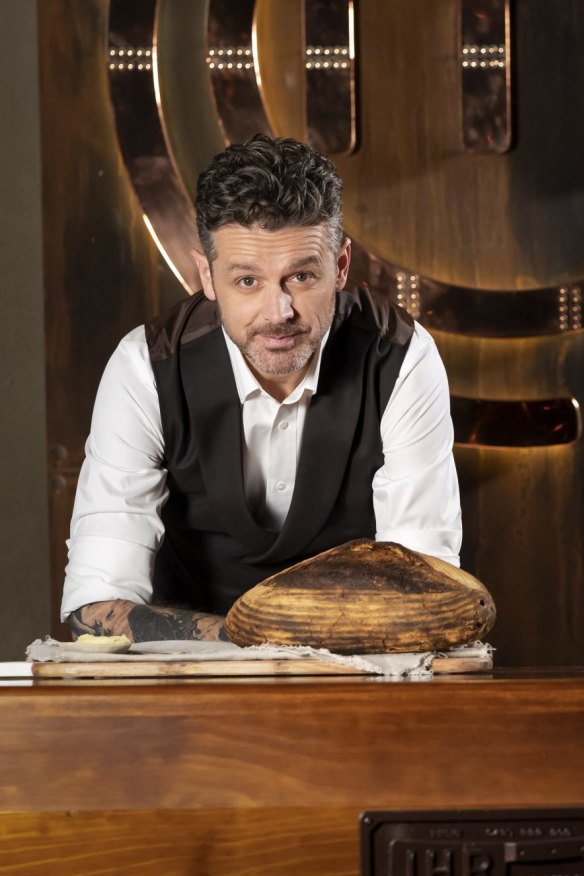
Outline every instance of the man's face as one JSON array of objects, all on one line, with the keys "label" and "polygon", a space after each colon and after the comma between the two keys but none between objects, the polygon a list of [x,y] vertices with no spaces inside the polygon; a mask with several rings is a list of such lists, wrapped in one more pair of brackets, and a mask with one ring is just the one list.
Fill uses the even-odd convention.
[{"label": "man's face", "polygon": [[270,232],[256,226],[249,228],[234,224],[220,228],[212,234],[216,256],[210,267],[204,255],[196,254],[206,297],[217,302],[225,331],[242,352],[261,383],[285,385],[288,392],[299,383],[333,318],[336,292],[344,287],[350,259],[350,242],[345,240],[336,258],[330,247],[328,228],[324,225],[286,228]]}]

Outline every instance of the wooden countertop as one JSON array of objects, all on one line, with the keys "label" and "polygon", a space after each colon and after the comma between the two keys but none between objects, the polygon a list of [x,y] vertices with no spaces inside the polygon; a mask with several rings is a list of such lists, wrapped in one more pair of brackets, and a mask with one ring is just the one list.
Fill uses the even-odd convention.
[{"label": "wooden countertop", "polygon": [[[442,676],[419,682],[395,681],[369,677],[347,678],[54,681],[0,684],[0,814],[0,831],[13,838],[21,829],[63,832],[67,813],[77,812],[77,830],[109,832],[126,824],[126,837],[141,835],[144,846],[164,834],[166,854],[171,855],[173,835],[190,847],[184,861],[206,860],[207,870],[165,863],[166,870],[141,869],[139,873],[271,874],[358,874],[358,814],[365,809],[409,809],[584,805],[584,669],[496,670],[488,675]],[[296,851],[296,864],[282,862],[279,849],[288,842]],[[11,872],[4,868],[0,850],[0,874]],[[64,868],[54,873],[84,872]]]}]

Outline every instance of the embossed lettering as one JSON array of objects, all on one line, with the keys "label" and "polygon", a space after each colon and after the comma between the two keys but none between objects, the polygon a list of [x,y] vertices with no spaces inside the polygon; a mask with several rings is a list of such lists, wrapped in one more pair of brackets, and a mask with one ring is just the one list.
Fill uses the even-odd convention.
[{"label": "embossed lettering", "polygon": [[514,832],[511,828],[501,827],[487,827],[484,834],[490,838],[509,839],[514,836]]},{"label": "embossed lettering", "polygon": [[461,839],[463,835],[462,829],[452,828],[438,828],[430,829],[429,835],[433,839],[445,840],[448,839]]},{"label": "embossed lettering", "polygon": [[569,827],[565,826],[558,827],[551,827],[549,830],[549,836],[553,838],[569,838],[573,835],[572,831]]}]

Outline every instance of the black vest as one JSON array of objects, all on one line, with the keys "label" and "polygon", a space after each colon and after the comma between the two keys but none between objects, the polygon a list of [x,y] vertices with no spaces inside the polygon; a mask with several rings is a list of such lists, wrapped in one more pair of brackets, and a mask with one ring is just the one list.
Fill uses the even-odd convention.
[{"label": "black vest", "polygon": [[336,313],[322,357],[318,388],[307,411],[296,481],[289,513],[279,534],[262,528],[250,513],[244,494],[242,455],[243,443],[241,405],[216,306],[199,293],[183,302],[168,315],[146,325],[146,336],[158,391],[164,440],[169,498],[162,512],[166,536],[155,563],[153,600],[224,614],[241,594],[261,580],[294,563],[352,539],[375,536],[375,522],[372,498],[372,478],[383,462],[379,422],[396,380],[414,328],[408,313],[390,304],[376,305],[366,289],[338,293]]}]

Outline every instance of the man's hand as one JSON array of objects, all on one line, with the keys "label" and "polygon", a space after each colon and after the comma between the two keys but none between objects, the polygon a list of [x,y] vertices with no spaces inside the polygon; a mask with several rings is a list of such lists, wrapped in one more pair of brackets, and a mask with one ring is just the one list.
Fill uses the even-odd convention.
[{"label": "man's hand", "polygon": [[135,643],[160,640],[215,640],[230,641],[224,629],[224,616],[169,607],[162,607],[138,604],[124,600],[113,600],[85,605],[71,614],[68,619],[74,639],[83,634],[99,635],[126,635],[130,641]]}]

